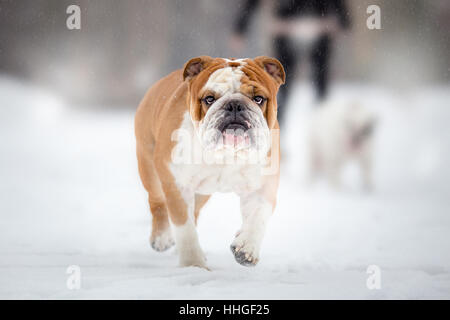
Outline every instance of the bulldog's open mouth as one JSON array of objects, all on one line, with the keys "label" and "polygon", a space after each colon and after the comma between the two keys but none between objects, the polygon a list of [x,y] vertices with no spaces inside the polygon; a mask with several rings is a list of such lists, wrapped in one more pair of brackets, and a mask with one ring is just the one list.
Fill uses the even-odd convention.
[{"label": "bulldog's open mouth", "polygon": [[221,127],[221,132],[224,133],[225,131],[232,130],[234,131],[237,130],[247,131],[250,127],[249,123],[245,121],[233,121],[225,123]]},{"label": "bulldog's open mouth", "polygon": [[250,143],[250,138],[247,131],[250,127],[249,123],[242,121],[233,121],[223,125],[221,131],[222,132],[223,144],[228,147],[231,147],[239,149],[248,147]]}]

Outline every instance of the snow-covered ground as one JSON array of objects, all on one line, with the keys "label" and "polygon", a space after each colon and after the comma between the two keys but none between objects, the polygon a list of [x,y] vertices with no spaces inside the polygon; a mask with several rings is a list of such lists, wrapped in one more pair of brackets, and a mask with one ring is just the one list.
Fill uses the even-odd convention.
[{"label": "snow-covered ground", "polygon": [[[199,225],[200,241],[206,253],[211,271],[194,268],[178,268],[175,251],[156,253],[149,246],[150,219],[145,194],[137,175],[132,109],[73,108],[51,93],[5,78],[0,78],[0,298],[39,299],[121,298],[156,299],[273,299],[334,298],[381,299],[450,298],[450,170],[446,167],[450,157],[450,107],[450,87],[441,87],[395,92],[379,87],[352,85],[338,85],[332,95],[333,99],[359,99],[379,113],[380,123],[376,144],[375,191],[369,195],[358,189],[358,171],[351,167],[345,172],[346,188],[340,192],[333,191],[322,181],[311,187],[305,187],[305,134],[311,107],[311,91],[300,85],[291,101],[282,166],[282,176],[277,209],[269,224],[260,262],[256,268],[242,267],[234,261],[229,246],[240,223],[237,197],[231,194],[216,194],[203,210]],[[366,285],[368,265],[378,265],[381,271],[381,290],[369,290]],[[69,265],[78,265],[81,269],[81,290],[69,290],[66,285]]]}]

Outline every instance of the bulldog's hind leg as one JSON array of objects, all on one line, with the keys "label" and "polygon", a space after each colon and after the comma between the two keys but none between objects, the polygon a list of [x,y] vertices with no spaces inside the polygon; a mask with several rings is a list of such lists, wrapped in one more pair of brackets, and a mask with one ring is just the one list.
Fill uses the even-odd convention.
[{"label": "bulldog's hind leg", "polygon": [[200,212],[203,207],[209,199],[212,196],[210,195],[206,195],[196,194],[195,197],[195,211],[194,209],[195,224],[197,225]]},{"label": "bulldog's hind leg", "polygon": [[167,250],[174,245],[174,241],[171,230],[169,220],[167,203],[163,192],[159,178],[155,169],[150,150],[146,150],[138,146],[137,151],[139,173],[143,184],[148,193],[148,200],[152,217],[152,229],[150,239],[150,243],[153,249],[160,252]]},{"label": "bulldog's hind leg", "polygon": [[238,233],[230,248],[234,255],[237,262],[245,266],[255,266],[259,260],[259,254],[266,227],[267,222],[272,213],[274,205],[259,193],[257,192],[241,197],[241,210],[243,222],[242,227]]}]

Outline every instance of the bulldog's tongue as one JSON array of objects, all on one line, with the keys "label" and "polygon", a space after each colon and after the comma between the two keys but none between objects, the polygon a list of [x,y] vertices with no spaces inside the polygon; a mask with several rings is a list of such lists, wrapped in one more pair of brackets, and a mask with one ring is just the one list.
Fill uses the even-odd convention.
[{"label": "bulldog's tongue", "polygon": [[224,144],[230,146],[238,145],[239,143],[243,142],[244,139],[243,136],[239,135],[235,135],[234,133],[225,133],[223,134],[224,140]]},{"label": "bulldog's tongue", "polygon": [[225,146],[232,147],[245,146],[246,143],[248,143],[249,139],[245,134],[244,136],[244,132],[239,132],[239,130],[226,130],[223,134],[223,142]]}]

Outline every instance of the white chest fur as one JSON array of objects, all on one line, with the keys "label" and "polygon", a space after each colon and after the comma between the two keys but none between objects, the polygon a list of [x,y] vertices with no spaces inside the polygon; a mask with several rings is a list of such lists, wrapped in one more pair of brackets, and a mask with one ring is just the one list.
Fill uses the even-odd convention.
[{"label": "white chest fur", "polygon": [[172,139],[177,142],[172,153],[172,160],[169,166],[178,186],[181,190],[194,192],[201,194],[211,194],[215,192],[235,192],[239,194],[248,193],[261,188],[262,178],[261,164],[243,164],[237,163],[225,164],[211,163],[205,162],[204,155],[198,138],[187,112],[179,130],[172,135]]}]

